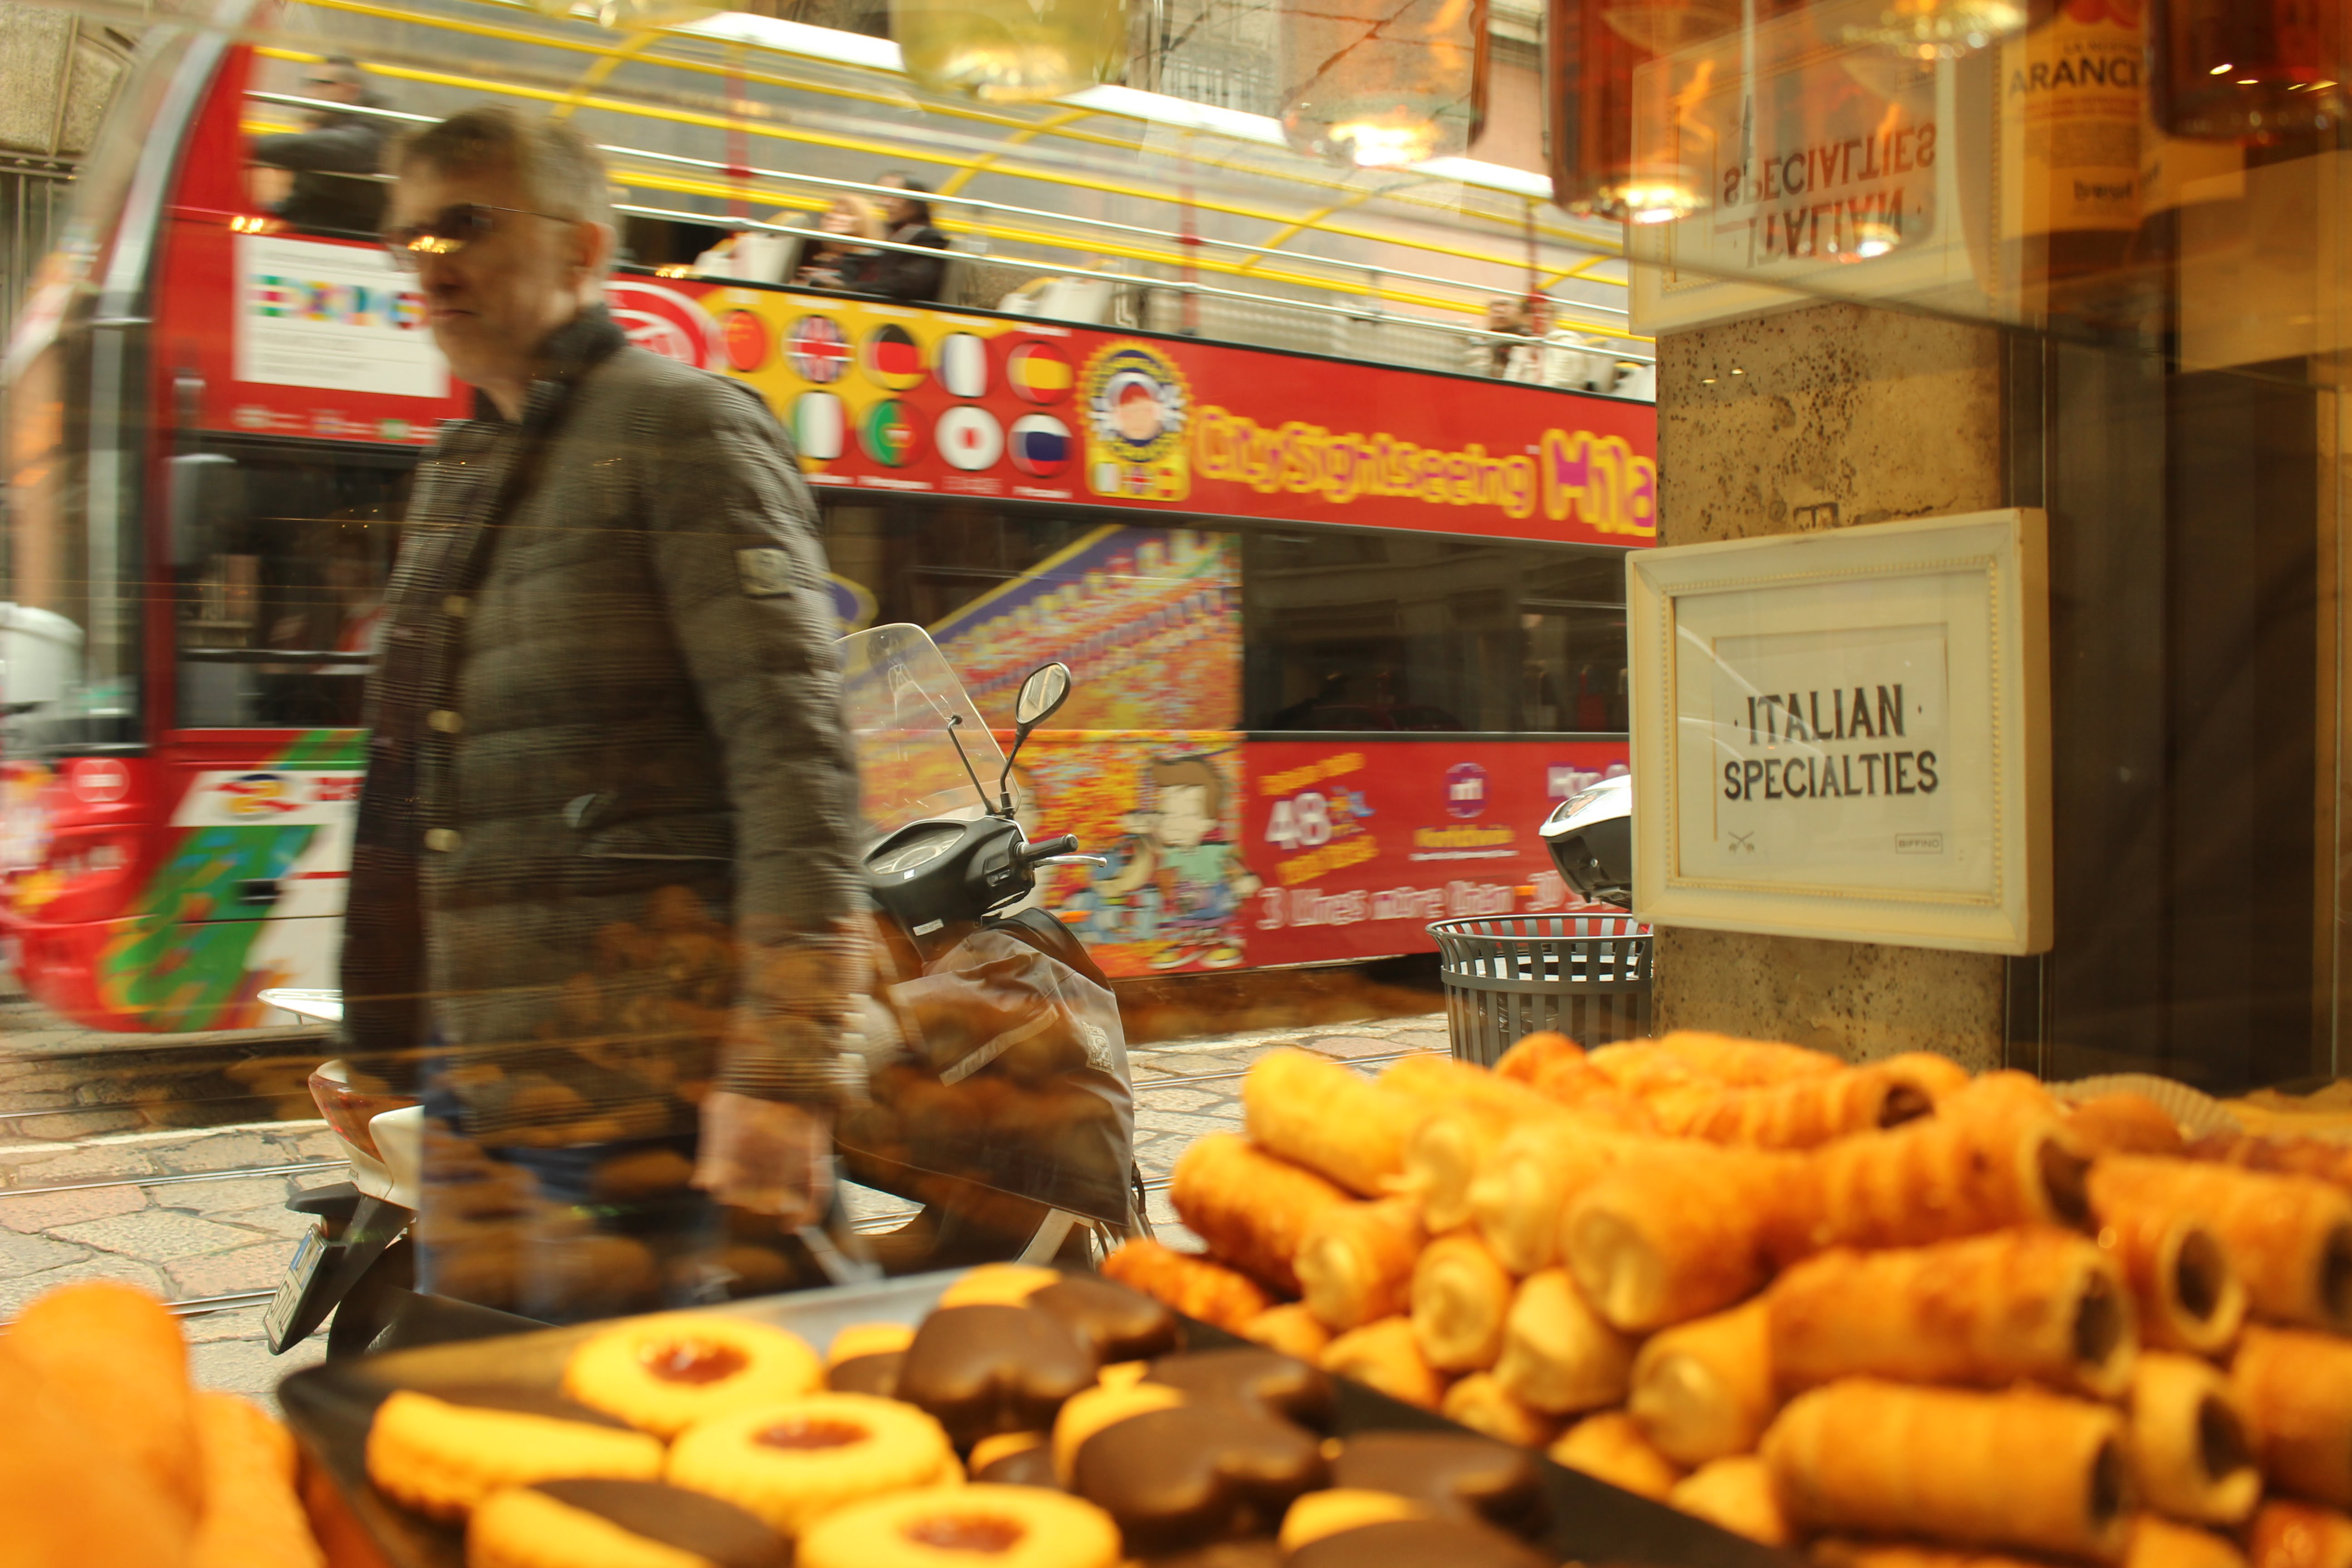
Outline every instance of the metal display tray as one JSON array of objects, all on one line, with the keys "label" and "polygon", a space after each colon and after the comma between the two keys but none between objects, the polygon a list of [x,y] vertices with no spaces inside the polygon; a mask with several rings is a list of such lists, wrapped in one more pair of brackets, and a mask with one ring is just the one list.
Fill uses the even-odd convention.
[{"label": "metal display tray", "polygon": [[[554,1390],[572,1349],[609,1324],[593,1323],[404,1350],[317,1366],[292,1374],[280,1384],[279,1400],[306,1455],[380,1551],[387,1568],[463,1568],[462,1531],[404,1510],[377,1492],[365,1478],[365,1440],[374,1410],[392,1392],[499,1385],[539,1391]],[[1662,1568],[1796,1568],[1796,1555],[1762,1546],[1536,1456],[1552,1503],[1552,1524],[1539,1542],[1564,1562],[1653,1564]],[[843,1327],[865,1321],[919,1322],[960,1270],[875,1283],[756,1299],[703,1310],[789,1328],[822,1353]],[[1337,1435],[1382,1429],[1460,1430],[1454,1424],[1345,1379],[1337,1379]],[[1221,1329],[1185,1319],[1188,1347],[1204,1349],[1244,1343]]]}]

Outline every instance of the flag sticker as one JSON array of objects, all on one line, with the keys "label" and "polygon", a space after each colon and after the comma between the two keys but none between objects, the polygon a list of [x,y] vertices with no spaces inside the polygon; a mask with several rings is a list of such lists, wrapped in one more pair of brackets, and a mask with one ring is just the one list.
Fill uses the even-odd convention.
[{"label": "flag sticker", "polygon": [[1004,437],[996,418],[983,409],[966,404],[949,408],[936,423],[935,436],[941,457],[951,466],[963,471],[981,471],[994,466],[1004,452]]},{"label": "flag sticker", "polygon": [[925,371],[922,349],[907,329],[895,323],[885,323],[868,331],[861,345],[861,364],[868,378],[888,391],[910,390],[923,380]]},{"label": "flag sticker", "polygon": [[796,447],[803,459],[822,462],[838,459],[844,451],[845,421],[842,402],[837,395],[825,392],[808,392],[795,399],[791,408],[791,427]]},{"label": "flag sticker", "polygon": [[793,563],[788,551],[776,547],[740,548],[735,553],[742,592],[751,597],[772,597],[789,595],[794,588]]},{"label": "flag sticker", "polygon": [[935,373],[941,384],[955,397],[971,399],[983,396],[988,389],[988,367],[985,342],[975,334],[960,332],[948,335],[940,342],[935,353]]},{"label": "flag sticker", "polygon": [[919,429],[910,419],[904,405],[897,399],[883,399],[873,405],[864,416],[858,426],[861,447],[875,462],[889,468],[906,467],[919,455],[920,442]]},{"label": "flag sticker", "polygon": [[1033,342],[1017,345],[1007,357],[1006,378],[1017,395],[1029,403],[1049,405],[1066,400],[1075,379],[1070,363],[1058,349],[1047,343]]},{"label": "flag sticker", "polygon": [[800,318],[792,327],[787,340],[787,356],[794,372],[804,380],[823,386],[839,380],[849,366],[848,338],[841,326],[830,317],[812,315]]},{"label": "flag sticker", "polygon": [[1069,428],[1059,419],[1047,414],[1031,414],[1017,420],[1011,428],[1009,445],[1013,464],[1023,472],[1035,477],[1049,477],[1062,473],[1069,464],[1072,442]]}]

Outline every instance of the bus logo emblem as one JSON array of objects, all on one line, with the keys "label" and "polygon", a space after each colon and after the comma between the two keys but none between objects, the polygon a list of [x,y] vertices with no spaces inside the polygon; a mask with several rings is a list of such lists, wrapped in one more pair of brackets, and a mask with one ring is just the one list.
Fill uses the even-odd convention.
[{"label": "bus logo emblem", "polygon": [[1465,761],[1451,767],[1445,776],[1446,807],[1449,815],[1458,819],[1471,819],[1482,814],[1486,805],[1486,773],[1481,764]]},{"label": "bus logo emblem", "polygon": [[298,810],[299,803],[289,798],[287,782],[282,775],[271,773],[251,773],[225,782],[219,786],[226,798],[225,806],[229,815],[247,818],[260,817]]}]

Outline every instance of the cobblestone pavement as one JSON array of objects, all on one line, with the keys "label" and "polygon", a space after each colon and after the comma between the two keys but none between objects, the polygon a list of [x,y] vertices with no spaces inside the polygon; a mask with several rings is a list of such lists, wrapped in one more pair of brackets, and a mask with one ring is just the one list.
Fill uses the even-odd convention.
[{"label": "cobblestone pavement", "polygon": [[[0,1140],[0,1321],[51,1286],[94,1276],[128,1279],[175,1302],[273,1290],[308,1220],[283,1208],[295,1190],[344,1179],[338,1140],[313,1120],[96,1136],[71,1142]],[[1265,1030],[1170,1042],[1130,1052],[1137,1093],[1137,1154],[1150,1194],[1150,1215],[1163,1241],[1190,1244],[1168,1204],[1164,1186],[1175,1160],[1194,1136],[1240,1128],[1242,1076],[1252,1060],[1278,1047],[1293,1044],[1374,1071],[1381,1059],[1414,1050],[1446,1048],[1443,1016],[1432,1014],[1311,1029]],[[206,1384],[268,1398],[280,1377],[323,1358],[323,1333],[281,1358],[270,1357],[261,1337],[262,1301],[192,1311],[186,1320],[196,1376]],[[896,1198],[856,1190],[852,1215],[876,1220],[906,1206]]]}]

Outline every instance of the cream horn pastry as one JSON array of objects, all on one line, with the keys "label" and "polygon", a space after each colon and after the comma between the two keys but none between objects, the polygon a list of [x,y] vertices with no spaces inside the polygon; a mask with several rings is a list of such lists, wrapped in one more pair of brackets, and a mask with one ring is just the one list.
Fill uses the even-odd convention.
[{"label": "cream horn pastry", "polygon": [[1897,1536],[1927,1535],[1950,1542],[2112,1560],[2124,1551],[2134,1502],[2124,1421],[2114,1409],[2025,1387],[2000,1394],[1919,1387],[1855,1377],[1801,1394],[1787,1406],[1765,1435],[1761,1449],[1790,1521],[1801,1530]]},{"label": "cream horn pastry", "polygon": [[1766,1299],[1759,1298],[1742,1306],[1663,1330],[1643,1344],[1633,1364],[1627,1409],[1653,1444],[1678,1464],[1696,1467],[1725,1457],[1752,1452],[1778,1407]]},{"label": "cream horn pastry", "polygon": [[1489,1069],[1433,1052],[1408,1056],[1391,1065],[1376,1079],[1376,1088],[1431,1105],[1463,1104],[1480,1106],[1514,1119],[1544,1115],[1559,1110],[1556,1104],[1527,1085]]},{"label": "cream horn pastry", "polygon": [[2066,1122],[2091,1155],[2128,1154],[2179,1156],[2185,1151],[2186,1142],[2171,1115],[2144,1095],[2124,1092],[2089,1098],[2071,1104],[2065,1111]]},{"label": "cream horn pastry", "polygon": [[1408,1141],[1405,1160],[1404,1190],[1421,1204],[1425,1223],[1436,1233],[1455,1229],[1475,1217],[1469,1194],[1478,1175],[1515,1128],[1539,1119],[1518,1119],[1493,1107],[1470,1103],[1453,1103],[1435,1106]]},{"label": "cream horn pastry", "polygon": [[2142,1512],[2134,1519],[2123,1568],[2248,1568],[2246,1558],[2234,1543],[2210,1531],[2178,1522],[2152,1512]]},{"label": "cream horn pastry", "polygon": [[1412,1269],[1409,1312],[1416,1338],[1428,1363],[1442,1371],[1462,1373],[1491,1368],[1502,1351],[1506,1321],[1513,1301],[1515,1282],[1477,1232],[1465,1231],[1435,1238],[1422,1252]]},{"label": "cream horn pastry", "polygon": [[1607,1046],[1589,1054],[1588,1060],[1622,1082],[1636,1085],[1676,1073],[1737,1087],[1761,1087],[1841,1070],[1846,1064],[1836,1056],[1785,1043],[1746,1038],[1695,1030],[1675,1030],[1655,1039]]},{"label": "cream horn pastry", "polygon": [[1101,1272],[1107,1278],[1150,1295],[1173,1310],[1237,1333],[1274,1305],[1272,1296],[1255,1280],[1209,1258],[1176,1251],[1152,1240],[1129,1240],[1102,1262]]},{"label": "cream horn pastry", "polygon": [[2339,1332],[2352,1331],[2352,1194],[2315,1178],[2263,1173],[2195,1161],[2119,1155],[2099,1159],[2091,1173],[2092,1202],[2103,1213],[2145,1205],[2200,1219],[2213,1230],[2243,1285],[2252,1315]]},{"label": "cream horn pastry", "polygon": [[1415,1266],[1425,1238],[1417,1205],[1408,1197],[1327,1206],[1307,1224],[1293,1258],[1307,1306],[1333,1331],[1342,1331],[1407,1310]]},{"label": "cream horn pastry", "polygon": [[1651,1331],[1721,1310],[1755,1292],[1767,1279],[1767,1245],[1783,1222],[1788,1188],[1801,1163],[1799,1156],[1764,1152],[1660,1144],[1625,1160],[1568,1203],[1560,1233],[1560,1255],[1583,1294],[1610,1323],[1629,1333]]},{"label": "cream horn pastry", "polygon": [[2041,1561],[1981,1551],[1959,1549],[1917,1542],[1892,1542],[1827,1536],[1813,1541],[1807,1553],[1817,1568],[2048,1568]]},{"label": "cream horn pastry", "polygon": [[2026,1224],[2086,1229],[2091,1214],[2082,1187],[2086,1161],[2044,1089],[2022,1073],[1989,1073],[1940,1102],[1934,1114],[1872,1136],[1843,1139],[1810,1152],[1794,1184],[1777,1247],[1785,1260],[1842,1245],[1869,1247],[1919,1246]]},{"label": "cream horn pastry", "polygon": [[1793,1392],[1858,1373],[1908,1382],[2001,1387],[2022,1378],[2102,1398],[2120,1397],[2129,1384],[2137,1342],[2131,1295],[2115,1258],[2084,1236],[2044,1227],[2025,1227],[1921,1247],[1870,1252],[1837,1248],[1790,1267],[1768,1294],[1771,1366],[1782,1390]]},{"label": "cream horn pastry", "polygon": [[1707,1521],[1729,1531],[1771,1546],[1789,1546],[1793,1536],[1774,1490],[1768,1465],[1756,1455],[1740,1455],[1715,1459],[1699,1468],[1674,1487],[1664,1500],[1673,1507]]},{"label": "cream horn pastry", "polygon": [[2240,1408],[2252,1435],[2258,1461],[2273,1489],[2341,1507],[2352,1507],[2352,1342],[2322,1333],[2248,1326],[2231,1364],[2231,1382]]},{"label": "cream horn pastry", "polygon": [[1439,1410],[1448,1381],[1423,1357],[1407,1318],[1397,1315],[1336,1336],[1325,1349],[1318,1363],[1327,1372],[1354,1379],[1404,1403],[1433,1411]]},{"label": "cream horn pastry", "polygon": [[1234,1331],[1251,1341],[1314,1365],[1335,1336],[1302,1301],[1270,1307]]},{"label": "cream horn pastry", "polygon": [[1596,1313],[1564,1270],[1548,1268],[1521,1282],[1507,1317],[1502,1349],[1494,1369],[1497,1381],[1516,1397],[1535,1409],[1565,1415],[1621,1403],[1628,1391],[1634,1345]]},{"label": "cream horn pastry", "polygon": [[2345,1187],[2352,1187],[2352,1145],[2317,1138],[2265,1136],[2236,1132],[2217,1132],[2202,1135],[2188,1144],[2187,1152],[2191,1159],[2232,1164],[2258,1170],[2317,1177]]},{"label": "cream horn pastry", "polygon": [[2261,1504],[2246,1534],[2251,1568],[2352,1568],[2352,1516],[2321,1506],[2275,1499]]},{"label": "cream horn pastry", "polygon": [[1933,1095],[1893,1065],[1873,1065],[1815,1075],[1765,1088],[1719,1089],[1678,1097],[1675,1110],[1653,1102],[1664,1131],[1714,1142],[1780,1149],[1809,1149],[1853,1133],[1880,1130],[1933,1113]]},{"label": "cream horn pastry", "polygon": [[1323,1177],[1274,1155],[1234,1134],[1213,1134],[1197,1139],[1178,1160],[1172,1173],[1169,1197],[1183,1223],[1203,1239],[1213,1258],[1240,1268],[1289,1297],[1301,1293],[1293,1258],[1309,1224],[1325,1210],[1351,1201],[1344,1191]]},{"label": "cream horn pastry", "polygon": [[2217,1355],[2234,1342],[2249,1306],[2245,1287],[2214,1228],[2197,1213],[2175,1201],[2161,1184],[2135,1183],[2098,1173],[2104,1160],[2095,1163],[2089,1186],[2103,1244],[2117,1257],[2135,1296],[2143,1340],[2152,1347]]},{"label": "cream horn pastry", "polygon": [[1684,1476],[1684,1471],[1649,1444],[1637,1425],[1622,1411],[1609,1411],[1586,1417],[1569,1427],[1546,1451],[1553,1461],[1641,1496],[1663,1502]]},{"label": "cream horn pastry", "polygon": [[1554,1265],[1559,1259],[1561,1215],[1568,1203],[1634,1150],[1659,1147],[1658,1142],[1597,1131],[1579,1122],[1571,1131],[1549,1121],[1515,1127],[1483,1166],[1468,1192],[1473,1220],[1503,1265],[1516,1275],[1527,1275]]},{"label": "cream horn pastry", "polygon": [[1562,1423],[1559,1416],[1532,1408],[1512,1394],[1494,1373],[1481,1371],[1462,1377],[1447,1390],[1439,1410],[1446,1418],[1500,1441],[1526,1447],[1542,1448],[1559,1435]]},{"label": "cream horn pastry", "polygon": [[1496,1063],[1493,1071],[1498,1077],[1535,1088],[1547,1074],[1564,1067],[1587,1066],[1587,1054],[1579,1044],[1555,1030],[1531,1032],[1512,1044]]},{"label": "cream horn pastry", "polygon": [[1351,1070],[1301,1050],[1282,1048],[1259,1059],[1249,1070],[1243,1086],[1244,1125],[1251,1139],[1265,1150],[1317,1173],[1362,1197],[1382,1197],[1402,1174],[1406,1140],[1429,1109],[1405,1095],[1384,1092]]},{"label": "cream horn pastry", "polygon": [[2137,1489],[2145,1506],[2174,1518],[2211,1524],[2235,1525],[2248,1518],[2262,1494],[2262,1483],[2248,1427],[2232,1389],[2220,1370],[2200,1358],[2171,1352],[2144,1352],[2134,1371],[2128,1408],[2131,1458]]}]

